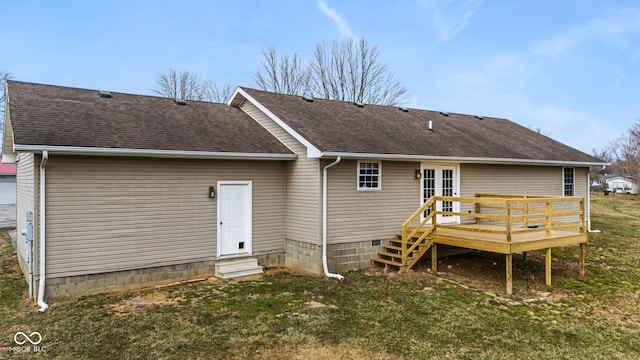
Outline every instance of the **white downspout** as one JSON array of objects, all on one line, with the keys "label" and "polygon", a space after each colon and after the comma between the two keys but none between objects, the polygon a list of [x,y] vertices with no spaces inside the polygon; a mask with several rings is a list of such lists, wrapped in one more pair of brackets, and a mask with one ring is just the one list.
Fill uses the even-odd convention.
[{"label": "white downspout", "polygon": [[[593,233],[599,233],[602,231],[600,230],[592,230],[591,227],[591,215],[590,198],[591,186],[590,179],[590,175],[588,172],[587,177],[587,199],[586,203],[587,210],[586,208],[587,216],[587,226],[588,232]],[[605,169],[606,166],[603,166],[601,170]]]},{"label": "white downspout", "polygon": [[39,312],[44,312],[48,309],[49,305],[44,302],[46,273],[45,268],[45,223],[45,214],[46,196],[45,189],[46,191],[45,182],[46,171],[45,169],[48,158],[48,151],[44,150],[42,154],[42,159],[40,165],[40,214],[39,218],[40,228],[40,235],[39,239],[40,245],[40,261],[39,272],[40,276],[39,283],[39,287],[37,305],[40,306]]},{"label": "white downspout", "polygon": [[323,228],[322,239],[322,255],[323,269],[325,276],[337,279],[341,281],[345,278],[339,274],[330,273],[328,270],[327,259],[327,194],[328,190],[327,181],[327,170],[331,167],[336,165],[341,162],[341,158],[339,155],[336,160],[332,163],[328,165],[323,168],[323,189],[322,212],[322,224]]}]

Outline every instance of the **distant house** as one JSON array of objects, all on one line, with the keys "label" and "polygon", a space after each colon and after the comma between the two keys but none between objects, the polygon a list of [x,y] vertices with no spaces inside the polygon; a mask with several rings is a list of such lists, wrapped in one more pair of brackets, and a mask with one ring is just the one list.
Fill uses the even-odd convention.
[{"label": "distant house", "polygon": [[603,189],[609,192],[629,194],[634,194],[634,195],[638,193],[638,184],[634,181],[633,177],[613,174],[611,175],[604,175],[599,177],[598,181],[603,187]]},{"label": "distant house", "polygon": [[12,163],[5,164],[0,162],[0,205],[12,204],[16,204],[16,165]]},{"label": "distant house", "polygon": [[[472,197],[479,193],[526,194],[588,197],[588,167],[605,165],[601,161],[505,119],[308,98],[238,87],[227,105],[191,101],[177,102],[172,99],[9,81],[3,153],[18,164],[18,229],[26,228],[30,218],[35,230],[33,242],[19,241],[18,254],[25,276],[35,290],[45,265],[45,298],[61,295],[75,295],[211,276],[228,260],[251,258],[263,266],[285,266],[316,274],[368,267],[375,256],[422,203],[434,195]],[[460,222],[460,216],[446,216],[442,222]]]}]

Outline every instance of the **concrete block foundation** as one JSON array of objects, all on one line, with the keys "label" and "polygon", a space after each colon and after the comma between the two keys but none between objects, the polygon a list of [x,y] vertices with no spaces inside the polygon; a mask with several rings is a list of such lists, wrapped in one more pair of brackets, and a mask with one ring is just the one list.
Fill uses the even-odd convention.
[{"label": "concrete block foundation", "polygon": [[[100,293],[131,290],[189,280],[214,277],[216,260],[209,260],[181,264],[103,273],[54,278],[47,278],[46,283],[45,295],[47,299],[58,297],[75,297]],[[285,267],[284,253],[251,256],[257,258],[260,265],[266,267]]]},{"label": "concrete block foundation", "polygon": [[[375,241],[367,241],[338,244],[329,244],[327,251],[328,261],[327,259],[328,267],[330,272],[338,272],[355,270],[368,268],[372,265],[371,261],[388,241],[373,240]],[[322,248],[320,245],[310,244],[291,240],[287,240],[286,245],[286,266],[293,269],[306,273],[323,275],[322,262]]]}]

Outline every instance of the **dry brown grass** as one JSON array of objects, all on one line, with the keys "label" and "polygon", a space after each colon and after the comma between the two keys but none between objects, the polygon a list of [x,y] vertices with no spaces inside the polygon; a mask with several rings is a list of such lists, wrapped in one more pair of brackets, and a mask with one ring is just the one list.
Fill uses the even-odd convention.
[{"label": "dry brown grass", "polygon": [[45,357],[67,359],[171,359],[175,358],[224,359],[490,359],[508,358],[529,359],[640,359],[640,228],[637,196],[605,198],[600,195],[593,198],[594,227],[604,232],[591,234],[587,258],[587,277],[577,276],[577,247],[554,250],[553,287],[544,285],[544,263],[540,254],[531,253],[526,264],[519,259],[514,262],[514,296],[504,296],[504,257],[483,253],[468,254],[442,259],[438,275],[427,271],[429,263],[408,274],[384,273],[379,269],[347,273],[343,283],[320,277],[293,274],[280,270],[244,281],[209,281],[134,292],[91,296],[70,300],[55,300],[46,314],[37,314],[35,305],[26,299],[26,289],[8,241],[0,241],[0,358],[11,356],[12,337],[17,331],[42,333]]}]

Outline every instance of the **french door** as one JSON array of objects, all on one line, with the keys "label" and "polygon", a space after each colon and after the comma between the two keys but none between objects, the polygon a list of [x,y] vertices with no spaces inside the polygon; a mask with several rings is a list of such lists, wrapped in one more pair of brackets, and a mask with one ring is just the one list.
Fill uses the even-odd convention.
[{"label": "french door", "polygon": [[[423,203],[433,196],[458,196],[459,190],[458,165],[436,165],[423,163],[421,167],[421,203]],[[459,202],[447,201],[440,201],[436,203],[436,210],[448,212],[459,212]],[[459,216],[449,215],[437,215],[436,222],[441,224],[446,223],[455,223],[459,222]],[[434,210],[430,206],[422,216],[427,216]]]}]

